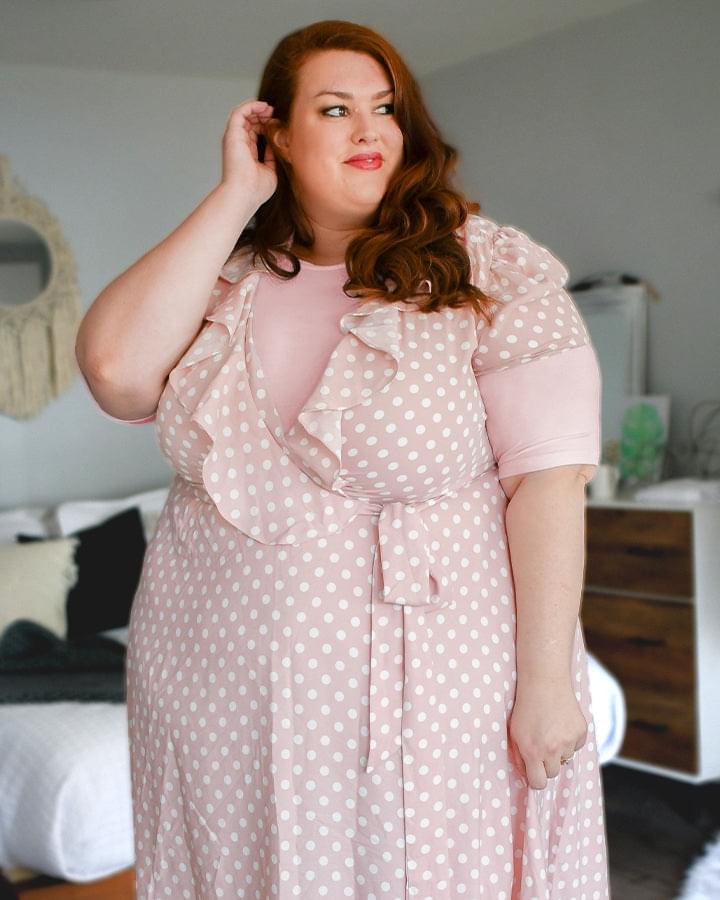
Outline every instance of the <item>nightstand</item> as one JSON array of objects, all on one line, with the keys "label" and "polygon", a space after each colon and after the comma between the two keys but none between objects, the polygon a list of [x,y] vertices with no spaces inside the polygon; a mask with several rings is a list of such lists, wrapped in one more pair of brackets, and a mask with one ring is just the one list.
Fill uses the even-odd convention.
[{"label": "nightstand", "polygon": [[696,783],[720,777],[720,504],[653,504],[628,500],[597,501],[586,499],[587,556],[581,617],[587,648],[616,677],[624,690],[627,708],[626,736],[616,763]]}]

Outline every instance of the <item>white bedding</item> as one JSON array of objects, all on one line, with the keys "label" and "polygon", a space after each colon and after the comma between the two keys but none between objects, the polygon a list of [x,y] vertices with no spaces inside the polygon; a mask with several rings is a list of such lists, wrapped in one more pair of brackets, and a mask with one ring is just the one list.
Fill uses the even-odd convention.
[{"label": "white bedding", "polygon": [[[7,869],[21,867],[77,882],[93,881],[132,866],[134,859],[126,705],[110,703],[60,702],[0,705],[0,866]],[[626,707],[620,684],[592,655],[588,654],[592,705],[601,765],[611,760],[619,750],[625,733]],[[127,643],[127,627],[104,633]]]},{"label": "white bedding", "polygon": [[53,876],[79,882],[96,880],[131,866],[134,858],[126,711],[125,703],[69,702],[9,704],[0,706],[0,862],[2,868],[24,867]]}]

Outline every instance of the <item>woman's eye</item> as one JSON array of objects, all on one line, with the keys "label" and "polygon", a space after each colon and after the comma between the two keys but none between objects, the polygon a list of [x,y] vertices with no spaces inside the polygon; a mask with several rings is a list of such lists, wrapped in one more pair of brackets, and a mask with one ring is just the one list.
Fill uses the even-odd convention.
[{"label": "woman's eye", "polygon": [[[332,107],[328,107],[321,110],[322,114],[338,118],[343,116],[336,113],[339,110],[343,111],[343,114],[348,112],[348,107],[345,105],[337,105]],[[387,109],[389,114],[393,114],[394,110],[394,103],[386,103],[381,105],[378,109]]]}]

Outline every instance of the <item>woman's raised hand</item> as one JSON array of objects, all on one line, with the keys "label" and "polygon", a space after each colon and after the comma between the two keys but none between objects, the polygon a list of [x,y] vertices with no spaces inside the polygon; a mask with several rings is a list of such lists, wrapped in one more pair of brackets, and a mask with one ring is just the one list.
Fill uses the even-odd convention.
[{"label": "woman's raised hand", "polygon": [[222,154],[223,169],[221,182],[231,184],[248,195],[255,198],[259,207],[271,197],[277,186],[277,178],[275,160],[270,141],[266,141],[263,162],[259,160],[257,144],[258,135],[266,136],[265,128],[270,121],[275,121],[272,116],[273,107],[261,100],[250,99],[233,108],[228,117],[223,137]]}]

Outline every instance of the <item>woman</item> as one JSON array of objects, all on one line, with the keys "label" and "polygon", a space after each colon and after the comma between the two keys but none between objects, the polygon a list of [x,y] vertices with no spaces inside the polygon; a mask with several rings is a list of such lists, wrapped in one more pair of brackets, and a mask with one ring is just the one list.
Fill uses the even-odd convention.
[{"label": "woman", "polygon": [[598,461],[600,372],[587,330],[564,287],[569,273],[560,261],[519,229],[494,223],[448,185],[456,151],[442,140],[402,59],[383,37],[361,25],[317,22],[282,39],[266,65],[258,96],[232,110],[224,133],[222,181],[179,227],[103,290],[83,320],[77,346],[80,365],[103,410],[126,421],[155,421],[161,446],[177,473],[146,558],[131,616],[127,674],[138,897],[340,898],[441,900],[445,898],[605,898],[608,892],[604,813],[579,611],[584,561],[584,488]]}]

